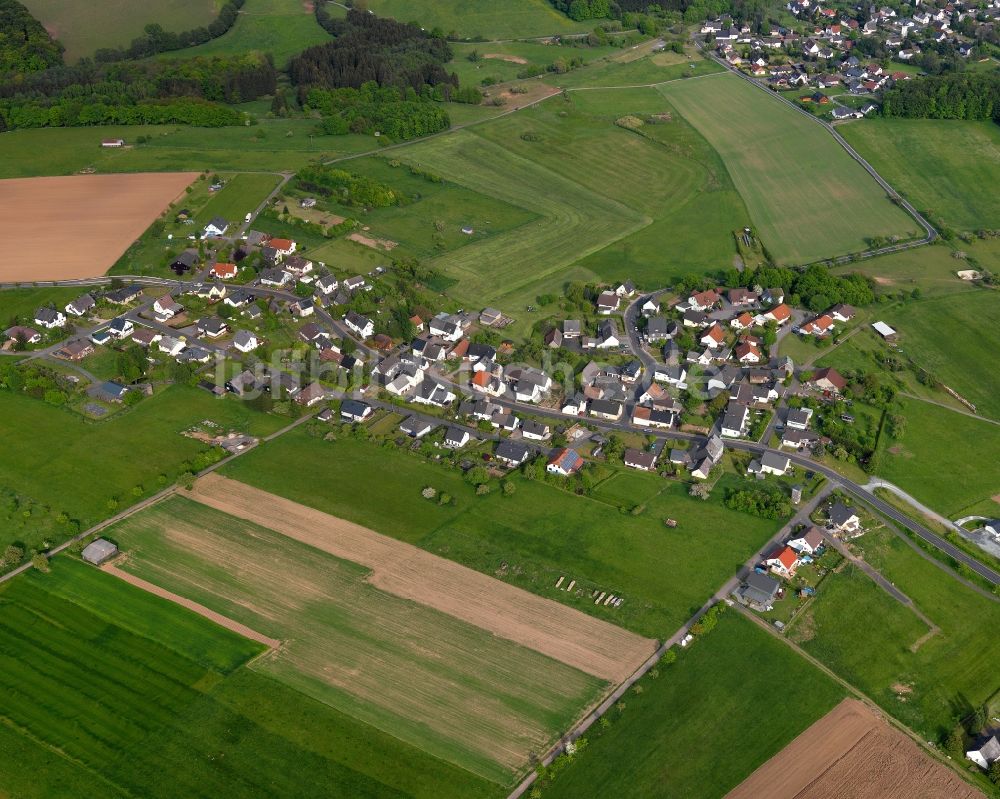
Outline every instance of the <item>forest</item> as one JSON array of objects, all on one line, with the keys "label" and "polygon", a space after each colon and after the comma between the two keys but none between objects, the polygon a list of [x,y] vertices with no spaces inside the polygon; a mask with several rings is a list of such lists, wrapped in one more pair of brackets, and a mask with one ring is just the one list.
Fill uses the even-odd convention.
[{"label": "forest", "polygon": [[450,121],[447,111],[436,103],[427,102],[428,97],[421,98],[412,88],[402,90],[392,86],[381,88],[373,81],[362,85],[360,89],[347,88],[333,89],[312,88],[307,93],[305,103],[309,108],[318,110],[324,115],[323,132],[337,136],[348,133],[378,133],[396,140],[405,140],[428,135],[449,128]]},{"label": "forest", "polygon": [[901,82],[884,94],[882,112],[885,117],[898,117],[1000,121],[1000,73],[994,72],[966,72],[924,77],[918,80]]},{"label": "forest", "polygon": [[0,74],[34,72],[63,64],[63,46],[51,39],[48,33],[38,20],[33,17],[26,7],[16,0],[0,0]]},{"label": "forest", "polygon": [[343,170],[320,164],[314,164],[299,171],[296,176],[296,187],[305,191],[334,199],[347,206],[377,208],[397,205],[405,199],[403,195],[389,186],[367,177],[353,174]]},{"label": "forest", "polygon": [[381,86],[409,87],[419,92],[424,85],[435,86],[449,84],[457,87],[457,78],[447,73],[443,65],[452,58],[452,50],[444,39],[433,36],[416,26],[352,9],[343,20],[326,17],[324,26],[334,37],[334,41],[308,48],[290,62],[289,73],[292,83],[298,86],[347,87],[359,88],[365,83],[374,81]]}]

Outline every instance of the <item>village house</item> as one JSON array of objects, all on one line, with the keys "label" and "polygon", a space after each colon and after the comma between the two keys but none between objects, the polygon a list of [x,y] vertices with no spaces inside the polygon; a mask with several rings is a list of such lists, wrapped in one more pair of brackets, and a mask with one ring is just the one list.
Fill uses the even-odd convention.
[{"label": "village house", "polygon": [[584,464],[583,458],[575,450],[564,447],[553,450],[550,455],[547,463],[546,470],[548,473],[555,474],[562,476],[569,476],[579,471]]},{"label": "village house", "polygon": [[328,395],[327,390],[322,387],[318,382],[312,382],[306,386],[299,392],[295,398],[296,403],[305,407],[310,407],[326,399]]},{"label": "village house", "polygon": [[292,280],[292,275],[288,272],[279,268],[271,268],[263,270],[260,274],[259,281],[261,285],[280,288],[283,287]]},{"label": "village house", "polygon": [[372,413],[372,407],[368,404],[362,401],[351,399],[342,400],[340,413],[343,420],[350,422],[361,422],[368,418]]},{"label": "village house", "polygon": [[793,577],[799,562],[798,553],[788,545],[778,545],[780,546],[770,553],[764,560],[764,564],[773,573],[779,576],[787,579]]},{"label": "village house", "polygon": [[758,611],[770,611],[773,607],[773,603],[778,595],[780,588],[780,584],[772,578],[764,574],[759,574],[755,572],[751,572],[734,592],[736,599],[746,606]]},{"label": "village house", "polygon": [[788,541],[788,546],[800,554],[814,555],[824,544],[824,539],[822,530],[812,525],[809,529],[799,536]]},{"label": "village house", "polygon": [[538,402],[544,394],[551,389],[551,378],[539,370],[529,367],[515,367],[507,370],[506,375],[510,384],[516,400],[524,402]]},{"label": "village house", "polygon": [[749,408],[745,405],[735,402],[730,402],[721,421],[720,431],[723,437],[738,438],[746,435],[749,425]]},{"label": "village house", "polygon": [[323,296],[328,296],[337,290],[340,284],[339,280],[334,275],[325,275],[316,280],[315,287]]},{"label": "village house", "polygon": [[228,332],[228,325],[222,318],[215,316],[211,316],[199,320],[196,324],[197,333],[212,339],[218,338],[224,335]]},{"label": "village house", "polygon": [[580,320],[566,320],[563,322],[562,333],[564,339],[572,339],[579,338],[582,333],[582,326]]},{"label": "village house", "polygon": [[589,412],[591,416],[608,420],[615,421],[621,419],[624,407],[622,403],[614,400],[602,399],[595,399],[589,403]]},{"label": "village house", "polygon": [[467,430],[453,426],[447,429],[442,443],[445,448],[452,449],[459,449],[465,446],[471,440],[471,435]]},{"label": "village house", "polygon": [[806,407],[802,408],[790,408],[787,413],[786,420],[786,426],[791,429],[802,430],[806,429],[813,414],[813,409]]},{"label": "village house", "polygon": [[549,426],[532,420],[527,420],[521,424],[521,433],[524,439],[539,441],[543,441],[548,439],[551,435]]},{"label": "village house", "polygon": [[758,459],[752,460],[748,467],[748,474],[761,475],[766,475],[768,474],[780,476],[786,474],[790,466],[790,459],[786,456],[771,452],[765,452],[758,461]]},{"label": "village house", "polygon": [[235,263],[223,262],[218,262],[214,264],[209,273],[210,277],[220,280],[227,280],[237,277],[239,267]]},{"label": "village house", "polygon": [[229,222],[221,217],[216,216],[204,227],[203,234],[204,238],[224,236],[229,226]]},{"label": "village house", "polygon": [[172,357],[178,356],[185,348],[185,343],[176,337],[168,336],[162,336],[158,343],[158,350]]},{"label": "village house", "polygon": [[39,332],[29,327],[16,325],[4,330],[4,337],[11,341],[22,341],[26,344],[34,345],[41,342],[42,336]]},{"label": "village house", "polygon": [[124,317],[116,317],[109,325],[107,329],[110,336],[117,340],[123,340],[128,338],[134,333],[134,324],[128,319]]},{"label": "village house", "polygon": [[233,341],[233,346],[242,353],[248,353],[256,349],[259,345],[259,341],[254,333],[246,330],[238,330],[234,336]]},{"label": "village house", "polygon": [[69,315],[78,317],[82,317],[95,307],[95,299],[89,294],[85,294],[80,297],[72,301],[65,306],[65,312]]},{"label": "village house", "polygon": [[850,507],[837,500],[830,508],[828,517],[831,525],[838,531],[845,533],[857,533],[860,529],[860,518],[856,512]]},{"label": "village house", "polygon": [[720,324],[716,322],[700,337],[699,341],[702,345],[712,349],[722,346],[725,342],[725,334]]},{"label": "village house", "polygon": [[997,735],[992,735],[978,746],[978,748],[966,751],[966,758],[970,760],[984,770],[989,770],[992,764],[1000,760],[1000,740]]},{"label": "village house", "polygon": [[91,342],[84,339],[80,339],[66,344],[54,353],[55,356],[68,361],[79,361],[95,352],[95,347]]},{"label": "village house", "polygon": [[398,429],[404,434],[417,439],[421,438],[433,431],[435,426],[429,422],[416,416],[410,416],[401,422]]},{"label": "village house", "polygon": [[[279,258],[290,256],[296,251],[296,242],[285,238],[276,238],[272,237],[268,242],[268,247],[275,251]],[[310,266],[311,269],[311,261]]]},{"label": "village house", "polygon": [[702,311],[708,311],[718,304],[721,298],[717,291],[713,289],[694,293],[688,297],[686,305],[689,310]]},{"label": "village house", "polygon": [[431,335],[440,337],[448,342],[456,342],[463,336],[464,332],[461,322],[455,317],[448,314],[443,313],[437,315],[429,321],[428,330]]},{"label": "village house", "polygon": [[162,323],[167,321],[175,316],[183,310],[182,306],[170,295],[166,294],[156,300],[153,304],[152,309],[156,320]]},{"label": "village house", "polygon": [[597,297],[596,305],[598,313],[604,315],[609,315],[618,310],[621,298],[614,291],[604,291]]},{"label": "village house", "polygon": [[825,336],[832,332],[834,328],[834,322],[831,316],[827,314],[823,314],[807,322],[800,327],[799,332],[805,335],[811,335],[819,337]]},{"label": "village house", "polygon": [[846,379],[831,367],[825,367],[815,371],[807,384],[812,387],[819,390],[838,394],[843,391],[847,384]]},{"label": "village house", "polygon": [[347,313],[343,319],[344,323],[347,327],[361,338],[366,339],[372,336],[375,328],[372,320],[357,313],[352,310]]},{"label": "village house", "polygon": [[66,317],[62,312],[51,308],[40,308],[36,310],[34,317],[34,322],[38,325],[47,329],[54,329],[63,327],[66,323]]},{"label": "village house", "polygon": [[625,466],[642,471],[650,471],[655,468],[657,460],[656,454],[652,452],[646,452],[633,448],[626,448],[623,458]]},{"label": "village house", "polygon": [[502,312],[499,309],[488,307],[481,311],[479,319],[481,325],[491,327],[497,324],[502,320],[503,316]]},{"label": "village house", "polygon": [[350,292],[354,292],[360,290],[365,290],[369,289],[366,279],[362,275],[358,275],[348,278],[343,281],[343,285],[346,290]]},{"label": "village house", "polygon": [[529,459],[530,451],[528,447],[518,442],[507,440],[503,440],[498,445],[495,451],[495,456],[497,460],[501,461],[510,468],[518,467]]}]

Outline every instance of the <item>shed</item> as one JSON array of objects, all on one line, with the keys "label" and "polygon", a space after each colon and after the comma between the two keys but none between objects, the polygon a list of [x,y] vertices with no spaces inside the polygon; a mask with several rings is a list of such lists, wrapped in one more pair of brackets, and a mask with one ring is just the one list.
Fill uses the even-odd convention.
[{"label": "shed", "polygon": [[118,549],[116,545],[102,538],[97,538],[82,550],[82,555],[83,560],[94,565],[100,565],[114,556],[118,553]]}]

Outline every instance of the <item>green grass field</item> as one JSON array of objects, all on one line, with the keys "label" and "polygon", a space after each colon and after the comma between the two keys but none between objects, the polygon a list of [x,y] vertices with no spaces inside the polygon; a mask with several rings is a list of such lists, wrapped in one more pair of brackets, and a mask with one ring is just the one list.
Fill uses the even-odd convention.
[{"label": "green grass field", "polygon": [[127,47],[135,37],[142,36],[144,27],[151,23],[159,24],[166,31],[179,32],[207,25],[215,19],[222,3],[217,0],[150,0],[140,3],[129,0],[103,0],[99,3],[79,3],[62,0],[27,0],[24,4],[52,35],[66,47],[64,57],[67,64],[73,64],[83,57],[92,56],[97,49],[109,47]]},{"label": "green grass field", "polygon": [[984,228],[1000,228],[1000,197],[994,188],[1000,181],[1000,128],[991,122],[949,120],[869,119],[839,128],[842,134],[895,188],[919,209],[955,228],[974,231]]},{"label": "green grass field", "polygon": [[[915,248],[836,267],[833,271],[839,274],[861,272],[872,277],[876,282],[876,292],[892,294],[901,291],[910,292],[916,287],[926,296],[973,291],[973,286],[957,277],[956,271],[964,267],[963,261],[953,256],[954,251],[950,246],[936,245]],[[987,243],[977,241],[971,244],[959,242],[957,248],[967,252],[970,257],[990,259]]]},{"label": "green grass field", "polygon": [[1000,293],[982,290],[935,297],[921,301],[895,305],[884,310],[879,316],[898,331],[900,349],[939,381],[956,391],[976,406],[978,413],[1000,421],[1000,374],[987,366],[993,361],[1000,346]]},{"label": "green grass field", "polygon": [[[631,278],[643,284],[659,286],[688,272],[732,266],[734,251],[731,230],[750,221],[717,156],[691,127],[675,116],[640,135],[616,126],[614,120],[628,113],[670,114],[670,107],[653,89],[621,92],[577,92],[568,101],[557,98],[505,118],[396,150],[393,157],[432,171],[463,186],[534,212],[538,219],[503,236],[493,237],[435,258],[432,263],[459,283],[449,291],[458,301],[473,305],[494,304],[514,316],[525,329],[536,317],[526,311],[539,293],[561,292],[567,279],[608,280]],[[671,242],[671,258],[663,258],[663,241]],[[619,179],[624,172],[632,176],[628,182]]]},{"label": "green grass field", "polygon": [[245,215],[252,212],[278,184],[279,178],[276,174],[244,173],[231,176],[224,176],[226,182],[222,189],[214,194],[195,216],[195,222],[202,226],[217,215],[234,223],[242,224]]},{"label": "green grass field", "polygon": [[53,303],[62,311],[65,305],[83,294],[84,288],[46,287],[5,290],[0,291],[0,329],[5,329],[12,324],[15,317],[21,323],[33,326],[34,314],[38,308]]},{"label": "green grass field", "polygon": [[1000,473],[994,466],[1000,459],[1000,426],[921,401],[902,398],[900,412],[906,419],[904,434],[898,442],[883,435],[878,445],[885,459],[878,475],[896,484],[935,510],[949,517],[960,516],[963,509],[996,495],[1000,495]]},{"label": "green grass field", "polygon": [[[707,636],[682,653],[675,664],[659,667],[659,677],[642,679],[642,693],[629,692],[621,702],[623,709],[610,711],[610,726],[603,730],[595,725],[587,735],[589,745],[542,791],[545,799],[608,796],[642,799],[653,796],[718,799],[844,698],[843,689],[775,638],[731,610]],[[722,758],[713,743],[722,737],[738,742]],[[775,692],[781,694],[780,707],[775,704]]]},{"label": "green grass field", "polygon": [[855,541],[865,559],[908,595],[925,615],[942,630],[924,641],[914,653],[911,648],[929,629],[912,611],[890,598],[861,573],[848,570],[825,579],[818,597],[791,629],[790,635],[812,654],[885,707],[889,713],[923,734],[935,739],[951,730],[956,720],[987,700],[1000,688],[1000,680],[994,666],[1000,654],[1000,639],[992,633],[1000,622],[1000,606],[965,587],[923,557],[890,530],[871,531]]},{"label": "green grass field", "polygon": [[238,666],[260,651],[259,646],[174,605],[64,556],[54,561],[51,575],[32,572],[0,587],[0,686],[4,692],[0,744],[7,768],[0,770],[0,793],[25,799],[71,796],[98,799],[142,796],[156,799],[277,796],[326,797],[333,795],[385,798],[490,797],[499,793],[496,787],[310,698],[265,675]]},{"label": "green grass field", "polygon": [[[512,41],[484,43],[452,43],[454,59],[445,66],[449,73],[453,72],[458,75],[461,85],[478,85],[488,79],[494,82],[504,82],[516,79],[519,73],[531,66],[546,68],[558,59],[582,58],[589,62],[619,53],[620,49],[610,46],[588,47],[578,47],[543,44],[539,42]],[[474,52],[480,56],[479,60],[471,61],[468,57]]]},{"label": "green grass field", "polygon": [[594,21],[575,22],[564,14],[556,10],[545,0],[446,0],[436,0],[432,4],[419,0],[370,0],[367,5],[370,10],[380,16],[392,17],[402,22],[415,22],[428,29],[439,28],[447,34],[455,33],[458,37],[472,37],[481,36],[487,39],[503,39],[550,36],[592,30]]},{"label": "green grass field", "polygon": [[628,50],[616,57],[611,57],[586,69],[577,69],[565,74],[551,74],[544,79],[553,85],[573,89],[584,87],[617,87],[644,86],[689,78],[724,71],[722,67],[712,60],[693,54],[689,57],[671,53],[674,58],[665,58],[666,54],[649,55],[628,61]]},{"label": "green grass field", "polygon": [[[88,422],[76,414],[27,397],[0,391],[0,437],[4,442],[4,457],[0,459],[0,484],[18,494],[36,513],[64,511],[70,518],[78,520],[82,530],[160,489],[160,474],[172,481],[184,462],[207,450],[204,444],[179,433],[204,419],[215,421],[225,429],[242,429],[257,435],[270,433],[282,426],[281,418],[257,413],[234,401],[218,400],[204,391],[175,385],[127,411],[102,422]],[[0,534],[0,547],[19,539],[30,547],[39,546],[40,540],[29,517],[21,527],[5,527]],[[115,508],[107,505],[110,498],[119,500]],[[132,490],[138,486],[141,490],[137,496]]]},{"label": "green grass field", "polygon": [[285,643],[277,653],[254,663],[251,668],[272,676],[314,698],[494,782],[507,783],[526,762],[529,751],[543,751],[604,688],[600,680],[447,615],[374,588],[366,581],[367,570],[261,527],[176,496],[119,523],[106,531],[129,555],[123,569],[205,605]]},{"label": "green grass field", "polygon": [[692,81],[680,81],[657,88],[685,116],[721,155],[771,256],[782,264],[804,263],[866,249],[869,237],[898,235],[907,239],[917,231],[917,224],[890,202],[878,186],[819,125],[733,75],[723,75]]},{"label": "green grass field", "polygon": [[289,59],[310,46],[330,41],[331,37],[317,23],[310,5],[297,0],[247,0],[232,28],[225,34],[204,44],[173,53],[164,54],[160,57],[226,55],[236,55],[255,50],[272,53],[277,69],[284,69]]},{"label": "green grass field", "polygon": [[[223,468],[226,475],[409,542],[487,574],[497,575],[527,590],[560,601],[647,636],[664,638],[675,631],[777,528],[779,523],[730,511],[721,502],[725,482],[708,502],[689,497],[684,485],[630,472],[613,477],[613,494],[600,486],[592,498],[578,497],[554,487],[514,477],[518,493],[507,499],[497,490],[484,497],[476,496],[458,472],[433,465],[406,453],[348,439],[328,443],[295,430]],[[588,596],[593,588],[612,591],[626,599],[619,609],[595,606]],[[444,507],[422,500],[419,489],[428,484],[456,498],[455,505]],[[584,596],[574,596],[553,587],[560,576],[577,580]],[[635,517],[618,509],[645,503],[644,514]],[[662,520],[669,517],[679,520],[678,528],[668,531]],[[305,473],[294,465],[303,462],[313,464]],[[375,480],[379,491],[369,490]]]}]

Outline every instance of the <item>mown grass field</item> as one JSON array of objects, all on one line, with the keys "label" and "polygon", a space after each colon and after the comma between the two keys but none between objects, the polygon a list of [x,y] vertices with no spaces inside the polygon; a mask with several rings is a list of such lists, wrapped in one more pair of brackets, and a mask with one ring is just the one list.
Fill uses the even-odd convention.
[{"label": "mown grass field", "polygon": [[314,698],[491,781],[505,784],[527,761],[529,751],[543,751],[603,689],[601,681],[457,619],[374,588],[365,580],[368,570],[293,541],[280,534],[181,497],[174,497],[113,526],[107,533],[130,554],[122,568],[285,642],[280,651],[252,664],[252,668],[272,676]]},{"label": "mown grass field", "polygon": [[982,704],[1000,688],[995,665],[1000,654],[1000,639],[992,633],[1000,622],[1000,606],[970,590],[923,557],[890,530],[871,531],[855,541],[864,558],[903,591],[929,619],[941,628],[941,632],[925,640],[914,653],[911,648],[929,629],[908,609],[879,590],[866,576],[849,570],[829,576],[817,597],[792,628],[790,636],[841,676],[879,702],[890,714],[933,740],[948,733],[958,720]]},{"label": "mown grass field", "polygon": [[[682,653],[675,664],[660,666],[658,676],[641,680],[642,693],[629,692],[610,714],[610,726],[602,730],[597,724],[587,733],[588,745],[545,789],[542,796],[553,799],[611,795],[625,799],[661,796],[712,799],[722,796],[843,699],[844,690],[781,642],[731,610],[707,636]],[[723,758],[712,744],[722,737],[737,742]]]},{"label": "mown grass field", "polygon": [[[399,451],[349,439],[327,442],[295,430],[223,468],[228,476],[366,526],[574,607],[649,637],[664,638],[671,634],[776,530],[779,523],[727,510],[722,503],[725,481],[707,502],[689,497],[683,485],[632,472],[613,477],[613,495],[598,487],[593,498],[580,497],[547,485],[513,477],[518,492],[511,499],[497,491],[478,497],[457,471],[445,469]],[[588,595],[594,587],[626,598],[620,608],[596,607]],[[455,504],[443,507],[423,499],[419,492],[427,484],[455,497]],[[560,576],[576,580],[584,596],[570,595],[553,587]],[[619,510],[645,503],[647,509],[637,517]],[[666,529],[662,520],[669,517],[679,520],[677,529]],[[312,464],[304,473],[295,464]]]},{"label": "mown grass field", "polygon": [[880,437],[879,448],[884,460],[878,475],[896,484],[935,510],[949,517],[959,516],[964,508],[1000,494],[1000,471],[995,466],[1000,460],[1000,426],[922,401],[902,398],[900,414],[906,419],[904,433],[898,441],[886,436]]},{"label": "mown grass field", "polygon": [[[260,436],[282,427],[282,419],[257,413],[236,402],[218,400],[206,392],[184,386],[174,386],[105,421],[88,423],[80,415],[25,396],[0,391],[0,438],[4,443],[4,457],[0,459],[0,484],[13,491],[40,514],[46,508],[55,513],[63,511],[84,529],[162,488],[159,475],[174,480],[183,463],[207,450],[205,445],[180,433],[203,420],[213,420],[225,429],[241,429]],[[30,547],[40,544],[29,524],[23,529],[6,528],[0,532],[0,547],[20,539]],[[107,503],[112,497],[118,501],[113,507]]]},{"label": "mown grass field", "polygon": [[56,559],[51,575],[31,572],[0,587],[0,684],[5,696],[0,727],[0,748],[9,767],[0,771],[0,793],[20,797],[187,797],[326,796],[403,797],[489,797],[498,795],[496,787],[314,700],[265,675],[239,666],[261,648],[195,615],[70,558]]},{"label": "mown grass field", "polygon": [[[393,157],[439,174],[466,187],[534,212],[538,219],[506,235],[479,242],[434,259],[432,264],[460,282],[449,292],[464,303],[498,305],[526,326],[534,319],[526,310],[540,293],[562,291],[566,280],[609,280],[631,278],[643,284],[660,286],[685,273],[731,266],[734,252],[731,230],[749,221],[717,157],[697,133],[675,115],[643,136],[616,126],[613,121],[626,114],[669,114],[672,109],[655,91],[638,89],[624,92],[574,92],[568,101],[558,98],[496,121],[396,150]],[[663,259],[663,241],[671,241],[671,259]]]},{"label": "mown grass field", "polygon": [[225,34],[204,44],[171,54],[164,54],[160,57],[182,56],[237,55],[254,50],[272,53],[277,69],[284,69],[289,59],[310,46],[330,41],[331,37],[317,24],[311,5],[297,0],[247,0],[232,28]]},{"label": "mown grass field", "polygon": [[222,189],[212,195],[208,201],[195,216],[195,222],[202,226],[217,215],[233,223],[242,224],[245,215],[252,212],[278,184],[280,178],[275,174],[243,173],[224,177],[225,183]]},{"label": "mown grass field", "polygon": [[367,7],[377,15],[392,17],[402,22],[415,22],[428,29],[439,28],[447,34],[455,33],[458,37],[472,37],[481,36],[487,39],[501,39],[548,36],[587,31],[593,29],[594,21],[575,22],[566,15],[556,10],[545,0],[447,0],[437,0],[430,4],[423,0],[370,0]]},{"label": "mown grass field", "polygon": [[822,127],[736,76],[724,75],[692,81],[680,81],[657,88],[721,155],[768,251],[780,264],[799,264],[866,249],[870,237],[896,235],[907,238],[916,233],[917,224],[888,200],[883,191]]},{"label": "mown grass field", "polygon": [[92,56],[97,49],[109,47],[127,47],[134,38],[143,34],[144,27],[151,23],[159,24],[166,31],[179,32],[207,25],[215,19],[222,4],[219,0],[150,0],[140,3],[129,0],[103,0],[99,3],[79,3],[62,0],[27,0],[24,4],[52,35],[66,47],[64,57],[67,64],[73,64],[83,57]]},{"label": "mown grass field", "polygon": [[842,134],[895,188],[919,209],[955,228],[973,231],[1000,227],[1000,197],[995,189],[1000,182],[1000,127],[989,121],[882,119],[866,119],[840,128]]}]

